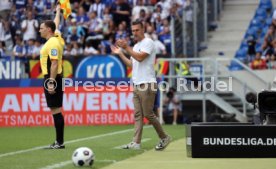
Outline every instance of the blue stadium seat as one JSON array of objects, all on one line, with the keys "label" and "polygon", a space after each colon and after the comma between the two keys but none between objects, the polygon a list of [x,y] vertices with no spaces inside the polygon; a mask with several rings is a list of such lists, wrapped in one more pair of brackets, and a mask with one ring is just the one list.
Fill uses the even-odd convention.
[{"label": "blue stadium seat", "polygon": [[262,52],[261,44],[260,46],[258,43],[258,47],[256,44],[256,48],[255,46],[256,49],[256,52]]},{"label": "blue stadium seat", "polygon": [[246,38],[245,40],[244,38],[240,46],[240,50],[242,48],[248,47],[247,42]]},{"label": "blue stadium seat", "polygon": [[266,21],[265,25],[266,23],[266,26],[270,26],[272,22],[272,18],[267,18]]},{"label": "blue stadium seat", "polygon": [[256,39],[258,36],[258,29],[255,27],[250,27],[247,31],[245,35],[244,39],[247,39],[251,36]]},{"label": "blue stadium seat", "polygon": [[255,47],[256,49],[256,51],[261,49],[262,43],[258,42],[260,43],[257,43]]},{"label": "blue stadium seat", "polygon": [[245,48],[240,48],[236,53],[235,58],[246,58],[248,51],[248,47],[243,47]]},{"label": "blue stadium seat", "polygon": [[264,24],[267,18],[268,17],[260,16],[255,16],[256,19],[262,24]]},{"label": "blue stadium seat", "polygon": [[255,17],[260,16],[264,17],[265,19],[267,17],[267,13],[265,9],[263,8],[259,8],[256,10]]},{"label": "blue stadium seat", "polygon": [[249,28],[253,27],[257,27],[261,29],[263,26],[265,22],[265,18],[264,18],[260,16],[257,16],[255,17],[251,20]]},{"label": "blue stadium seat", "polygon": [[262,29],[262,32],[260,38],[264,38],[269,28],[270,27],[266,26]]},{"label": "blue stadium seat", "polygon": [[233,60],[232,60],[230,65],[229,68],[228,66],[229,70],[234,71],[239,70],[243,70],[243,67],[235,61]]},{"label": "blue stadium seat", "polygon": [[271,10],[273,7],[272,1],[270,0],[260,0],[259,7],[260,8],[266,9],[267,10]]}]

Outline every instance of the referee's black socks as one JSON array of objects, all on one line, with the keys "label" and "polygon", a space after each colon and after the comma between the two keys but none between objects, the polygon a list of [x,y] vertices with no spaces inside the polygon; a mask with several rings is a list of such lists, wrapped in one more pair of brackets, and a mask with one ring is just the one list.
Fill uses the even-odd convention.
[{"label": "referee's black socks", "polygon": [[56,140],[59,144],[63,144],[64,140],[64,118],[61,112],[53,115],[54,121],[56,132]]}]

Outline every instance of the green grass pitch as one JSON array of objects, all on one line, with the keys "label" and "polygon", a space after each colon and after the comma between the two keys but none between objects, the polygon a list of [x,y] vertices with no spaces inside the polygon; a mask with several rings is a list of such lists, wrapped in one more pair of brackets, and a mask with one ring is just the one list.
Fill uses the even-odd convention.
[{"label": "green grass pitch", "polygon": [[[117,147],[130,142],[133,135],[133,125],[126,125],[124,126],[88,126],[80,127],[82,126],[66,127],[65,130],[65,141],[66,149],[62,150],[49,150],[41,149],[41,146],[45,146],[53,142],[55,137],[54,128],[52,127],[34,127],[12,128],[0,128],[1,139],[0,140],[0,169],[34,169],[55,168],[54,164],[60,164],[65,165],[56,167],[57,168],[75,169],[76,167],[71,162],[71,157],[74,150],[79,147],[85,146],[91,148],[94,152],[96,158],[92,168],[97,169],[108,165],[143,153],[148,150],[153,149],[159,139],[153,128],[149,126],[145,126],[143,133],[143,137],[142,150],[125,150],[117,148]],[[184,137],[185,133],[185,128],[182,124],[181,126],[164,126],[166,131],[176,140]]]}]

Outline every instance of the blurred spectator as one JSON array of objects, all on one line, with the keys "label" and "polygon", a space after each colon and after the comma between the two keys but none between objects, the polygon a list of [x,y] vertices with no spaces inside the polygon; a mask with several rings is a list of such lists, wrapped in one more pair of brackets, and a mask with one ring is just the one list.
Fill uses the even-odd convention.
[{"label": "blurred spectator", "polygon": [[163,15],[164,15],[164,18],[167,18],[169,15],[170,9],[172,5],[172,1],[170,0],[161,0],[157,3],[157,7],[158,5],[161,6]]},{"label": "blurred spectator", "polygon": [[131,10],[129,4],[125,1],[127,0],[114,0],[116,1],[112,4],[111,8],[111,12],[113,15],[113,20],[116,26],[118,26],[122,21],[126,21],[128,27],[130,24],[130,20],[131,12],[130,14]]},{"label": "blurred spectator", "polygon": [[[180,14],[181,16],[182,12],[183,9],[181,8],[181,6],[176,3],[173,3],[171,8],[170,9],[170,14],[168,18],[169,18],[170,21],[172,17],[173,18],[179,18],[180,20]],[[182,9],[181,11],[180,9]]]},{"label": "blurred spectator", "polygon": [[69,33],[67,36],[66,42],[68,43],[75,42],[82,43],[84,42],[84,38],[83,36],[79,36],[77,32],[77,27],[71,27],[70,35]]},{"label": "blurred spectator", "polygon": [[256,56],[254,60],[253,60],[251,64],[251,68],[256,70],[257,69],[261,70],[262,69],[266,69],[267,67],[266,62],[265,60],[261,58],[261,55],[262,53],[258,51],[256,54]]},{"label": "blurred spectator", "polygon": [[27,41],[27,45],[25,46],[26,50],[26,55],[25,56],[29,59],[31,59],[33,55],[34,51],[34,43],[35,43],[34,39],[30,39]]},{"label": "blurred spectator", "polygon": [[34,46],[33,52],[32,59],[38,59],[40,55],[40,51],[42,47],[41,42],[38,40],[36,40]]},{"label": "blurred spectator", "polygon": [[139,18],[140,14],[140,11],[143,9],[145,12],[146,14],[148,11],[148,10],[146,6],[144,4],[144,0],[137,0],[136,5],[133,7],[132,12],[132,21],[134,21]]},{"label": "blurred spectator", "polygon": [[162,21],[162,25],[160,25],[160,26],[156,28],[156,32],[158,35],[159,36],[165,34],[166,34],[165,28],[170,28],[169,22],[168,19],[163,19]]},{"label": "blurred spectator", "polygon": [[44,11],[44,15],[51,15],[52,14],[54,10],[55,4],[56,3],[55,0],[44,0],[44,4],[45,6]]},{"label": "blurred spectator", "polygon": [[160,35],[160,41],[166,46],[166,50],[169,54],[171,51],[171,38],[170,31],[169,27],[164,27],[164,30],[162,31],[162,35]]},{"label": "blurred spectator", "polygon": [[268,69],[276,69],[276,57],[274,53],[272,56],[271,54],[271,56],[268,63],[267,64]]},{"label": "blurred spectator", "polygon": [[4,21],[5,20],[0,17],[0,41],[5,41],[5,33],[7,29],[6,24],[6,22]]},{"label": "blurred spectator", "polygon": [[126,29],[125,31],[125,27],[122,22],[120,25],[119,23],[118,30],[116,32],[115,36],[115,40],[121,39],[125,39],[128,35]]},{"label": "blurred spectator", "polygon": [[67,43],[69,44],[66,44],[66,48],[64,52],[64,58],[68,59],[71,58],[71,57],[76,55],[77,53],[76,49],[73,49],[73,45],[71,43]]},{"label": "blurred spectator", "polygon": [[165,45],[160,41],[157,39],[153,39],[156,51],[156,54],[159,54],[166,55],[167,53]]},{"label": "blurred spectator", "polygon": [[86,43],[84,51],[84,55],[87,56],[94,55],[95,54],[99,54],[100,52],[93,47],[91,42],[89,41],[87,42]]},{"label": "blurred spectator", "polygon": [[111,48],[110,48],[113,43],[114,43],[114,39],[111,35],[108,40],[104,40],[100,42],[102,43],[99,45],[99,49],[101,49],[100,52],[101,50],[101,54],[106,54],[111,53]]},{"label": "blurred spectator", "polygon": [[270,57],[273,53],[273,41],[276,40],[276,34],[275,27],[272,25],[271,25],[268,30],[265,36],[264,41],[262,45],[262,50],[264,51],[263,54],[265,56],[269,55]]},{"label": "blurred spectator", "polygon": [[150,20],[149,16],[144,9],[141,9],[139,13],[139,19],[144,22],[142,23],[145,25],[146,22],[150,22]]},{"label": "blurred spectator", "polygon": [[86,12],[88,12],[91,5],[91,0],[81,0],[80,5],[84,10]]},{"label": "blurred spectator", "polygon": [[12,6],[12,4],[11,0],[1,0],[0,3],[0,17],[3,18],[9,18]]},{"label": "blurred spectator", "polygon": [[86,13],[83,7],[80,7],[78,11],[78,13],[76,17],[77,25],[87,25],[87,23],[89,20],[89,18]]},{"label": "blurred spectator", "polygon": [[159,4],[158,6],[157,4],[152,15],[151,22],[155,22],[155,20],[160,19],[161,20],[166,18],[165,14],[162,12],[162,6]]},{"label": "blurred spectator", "polygon": [[39,14],[44,12],[45,6],[46,8],[44,1],[45,0],[37,0],[34,2],[34,6]]},{"label": "blurred spectator", "polygon": [[153,40],[158,39],[158,38],[157,34],[156,34],[153,26],[149,25],[146,27],[146,30],[145,37],[152,38]]},{"label": "blurred spectator", "polygon": [[94,0],[96,1],[92,4],[91,5],[89,11],[89,13],[94,12],[96,12],[98,17],[102,19],[103,17],[105,6],[101,1],[102,0]]},{"label": "blurred spectator", "polygon": [[21,21],[19,13],[16,10],[14,5],[11,10],[10,21],[10,29],[12,37],[13,43],[14,45],[15,43],[15,35],[17,34],[21,34]]},{"label": "blurred spectator", "polygon": [[1,41],[0,41],[0,58],[4,57],[5,55],[6,57],[6,53],[5,42]]},{"label": "blurred spectator", "polygon": [[108,23],[109,21],[113,19],[113,17],[111,13],[110,14],[110,9],[109,8],[105,8],[103,12],[103,21],[104,23]]},{"label": "blurred spectator", "polygon": [[172,124],[175,125],[177,124],[178,118],[181,115],[182,111],[182,106],[181,102],[179,98],[176,94],[176,89],[174,88],[170,88],[166,95],[166,97],[164,99],[164,108],[165,106],[164,113],[164,117],[165,123],[167,120],[165,119],[169,117],[167,116],[172,116],[173,118]]},{"label": "blurred spectator", "polygon": [[79,7],[80,9],[80,4],[77,0],[76,2],[71,2],[72,4],[71,5],[72,9],[71,7],[72,12],[71,16],[74,18],[75,18],[78,12]]},{"label": "blurred spectator", "polygon": [[22,38],[19,36],[17,36],[16,39],[16,44],[13,49],[13,53],[12,55],[16,58],[18,58],[25,59],[26,51],[26,50],[23,44]]},{"label": "blurred spectator", "polygon": [[146,30],[145,37],[150,38],[154,41],[156,52],[156,54],[159,54],[166,55],[167,53],[165,45],[159,40],[158,39],[158,38],[155,32],[154,33],[154,28],[150,25],[149,24],[146,28]]},{"label": "blurred spectator", "polygon": [[73,42],[72,45],[73,43],[73,50],[77,51],[76,52],[75,55],[72,56],[77,57],[83,55],[83,50],[80,43]]},{"label": "blurred spectator", "polygon": [[25,11],[31,11],[35,13],[36,13],[36,8],[34,8],[34,0],[27,0],[27,3]]},{"label": "blurred spectator", "polygon": [[76,29],[78,38],[79,37],[83,37],[85,36],[85,32],[84,28],[80,25],[77,25],[77,22],[75,18],[73,18],[69,21],[69,25],[71,25],[67,27],[67,31],[68,35],[74,34],[73,33],[73,29],[77,28]]},{"label": "blurred spectator", "polygon": [[185,20],[187,25],[187,39],[188,37],[187,41],[191,40],[193,35],[193,7],[191,3],[187,3],[185,8],[184,9],[186,12],[186,16]]},{"label": "blurred spectator", "polygon": [[103,31],[104,39],[109,39],[109,37],[114,36],[115,36],[116,30],[116,28],[113,20],[110,20],[108,23],[104,22],[103,27]]},{"label": "blurred spectator", "polygon": [[250,36],[247,41],[248,49],[248,53],[247,51],[248,57],[246,63],[248,63],[252,62],[255,57],[256,53],[256,49],[255,51],[256,47],[255,48],[256,44],[256,41],[253,36]]},{"label": "blurred spectator", "polygon": [[29,40],[30,39],[36,39],[37,35],[37,32],[39,25],[37,20],[33,18],[33,14],[32,11],[28,11],[27,14],[27,19],[25,20],[23,20],[22,25],[23,39],[25,42]]},{"label": "blurred spectator", "polygon": [[27,5],[27,0],[13,0],[13,2],[15,6],[16,10],[22,14],[24,11]]},{"label": "blurred spectator", "polygon": [[88,26],[88,36],[96,37],[94,38],[96,39],[103,39],[102,32],[103,26],[103,22],[101,18],[97,17],[97,13],[98,12],[94,11],[89,14],[89,19],[90,19],[88,23],[87,22]]}]

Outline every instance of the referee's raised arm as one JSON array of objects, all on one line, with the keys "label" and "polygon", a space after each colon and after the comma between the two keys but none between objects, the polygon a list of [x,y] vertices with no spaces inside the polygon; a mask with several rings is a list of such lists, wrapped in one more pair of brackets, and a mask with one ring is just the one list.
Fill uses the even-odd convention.
[{"label": "referee's raised arm", "polygon": [[56,8],[56,12],[54,20],[54,22],[56,26],[56,30],[54,31],[57,31],[59,27],[60,22],[61,10],[60,4],[57,4]]}]

